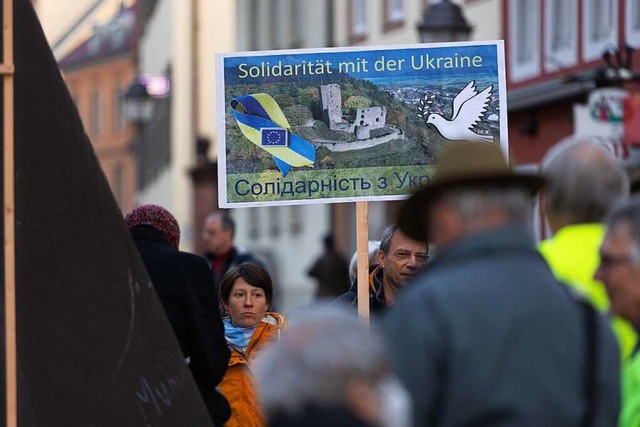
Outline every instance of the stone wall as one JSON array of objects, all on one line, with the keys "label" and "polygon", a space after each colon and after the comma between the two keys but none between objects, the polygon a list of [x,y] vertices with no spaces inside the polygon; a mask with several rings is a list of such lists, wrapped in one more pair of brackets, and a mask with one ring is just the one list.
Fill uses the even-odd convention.
[{"label": "stone wall", "polygon": [[377,146],[378,145],[396,140],[404,140],[405,136],[403,131],[397,127],[391,127],[392,132],[388,134],[373,138],[370,138],[365,141],[351,142],[333,142],[322,140],[313,140],[314,144],[319,147],[324,147],[334,152],[341,152],[365,149]]}]

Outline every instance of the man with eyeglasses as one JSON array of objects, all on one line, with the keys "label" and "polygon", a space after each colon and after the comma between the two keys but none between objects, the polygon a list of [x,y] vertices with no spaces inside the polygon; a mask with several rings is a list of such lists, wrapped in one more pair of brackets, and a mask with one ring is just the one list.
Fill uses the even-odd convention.
[{"label": "man with eyeglasses", "polygon": [[[427,244],[416,241],[408,237],[395,224],[386,227],[382,234],[378,255],[378,265],[370,266],[369,283],[369,307],[372,314],[378,313],[394,305],[398,292],[427,264],[429,257]],[[352,284],[348,292],[340,296],[337,300],[352,307],[357,307],[357,278]]]},{"label": "man with eyeglasses", "polygon": [[[603,282],[609,297],[611,314],[626,319],[640,334],[640,196],[636,196],[630,200],[616,205],[606,219],[607,232],[600,248],[600,263],[595,275],[595,279]],[[636,344],[630,356],[622,364],[623,402],[618,426],[623,427],[640,427],[640,344]]]}]

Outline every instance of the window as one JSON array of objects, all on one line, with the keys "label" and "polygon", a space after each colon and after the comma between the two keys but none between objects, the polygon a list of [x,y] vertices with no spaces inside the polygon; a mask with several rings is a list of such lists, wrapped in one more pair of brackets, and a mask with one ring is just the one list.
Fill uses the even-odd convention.
[{"label": "window", "polygon": [[617,12],[617,1],[611,0],[586,0],[584,3],[583,28],[583,60],[588,61],[599,59],[606,49],[618,46],[617,37],[618,27]]},{"label": "window", "polygon": [[308,29],[307,16],[309,12],[306,4],[308,0],[236,0],[237,9],[236,20],[236,41],[238,50],[257,50],[298,48],[305,45]]},{"label": "window", "polygon": [[350,33],[352,42],[360,40],[366,37],[367,33],[367,4],[366,0],[350,0]]},{"label": "window", "polygon": [[[171,114],[172,96],[170,94],[164,98],[156,99],[153,116],[150,122],[139,129],[139,137],[137,151],[137,158],[138,188],[143,191],[156,180],[159,174],[168,168],[171,163]],[[171,75],[167,70],[167,75]]]},{"label": "window", "polygon": [[248,227],[248,231],[249,239],[254,240],[258,240],[260,236],[260,232],[259,227],[260,223],[259,212],[262,208],[252,208],[247,210],[249,216]]},{"label": "window", "polygon": [[273,238],[280,236],[280,223],[281,207],[268,207],[269,229],[269,236]]},{"label": "window", "polygon": [[270,48],[274,48],[276,49],[283,48],[285,44],[285,34],[287,27],[285,20],[286,16],[286,0],[274,0],[270,6],[270,17],[269,22],[271,26],[269,33],[270,39]]},{"label": "window", "polygon": [[298,48],[304,46],[305,40],[305,23],[306,21],[305,10],[303,2],[299,0],[292,0],[291,23],[290,23],[292,30],[292,35],[291,48]]},{"label": "window", "polygon": [[625,27],[625,32],[627,43],[630,46],[634,48],[640,48],[640,0],[626,0]]},{"label": "window", "polygon": [[90,131],[92,136],[98,136],[102,131],[103,126],[102,119],[102,97],[100,92],[98,89],[94,89],[91,94],[90,101]]},{"label": "window", "polygon": [[290,233],[293,235],[298,235],[302,231],[304,222],[302,219],[302,207],[295,205],[290,207],[290,219],[289,223],[290,229]]},{"label": "window", "polygon": [[540,72],[540,24],[540,0],[509,0],[509,33],[511,37],[511,42],[509,45],[509,67],[510,77],[512,81],[518,81],[537,76]]},{"label": "window", "polygon": [[250,4],[247,12],[249,15],[248,24],[248,28],[244,29],[242,26],[238,26],[239,31],[245,34],[245,32],[249,33],[248,47],[250,50],[254,50],[258,49],[259,39],[259,25],[260,21],[258,15],[258,8],[259,6],[257,0],[250,0]]},{"label": "window", "polygon": [[577,0],[548,0],[545,9],[545,23],[546,27],[545,36],[545,68],[549,71],[554,71],[560,68],[572,66],[577,63]]},{"label": "window", "polygon": [[126,121],[125,111],[124,104],[125,101],[124,96],[125,91],[123,87],[118,87],[114,90],[113,107],[114,127],[115,133],[121,133],[124,129]]},{"label": "window", "polygon": [[384,3],[385,29],[392,29],[397,27],[404,22],[405,18],[405,11],[404,0],[385,0]]}]

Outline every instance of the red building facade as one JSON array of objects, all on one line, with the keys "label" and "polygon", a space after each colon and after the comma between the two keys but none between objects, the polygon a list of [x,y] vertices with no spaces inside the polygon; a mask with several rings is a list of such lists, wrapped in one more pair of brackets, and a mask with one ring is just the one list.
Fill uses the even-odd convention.
[{"label": "red building facade", "polygon": [[509,136],[511,154],[516,164],[538,163],[550,146],[575,132],[576,122],[573,111],[574,103],[585,104],[590,93],[597,88],[614,86],[625,88],[632,94],[640,91],[640,22],[640,2],[636,0],[502,0],[502,27],[506,46]]}]

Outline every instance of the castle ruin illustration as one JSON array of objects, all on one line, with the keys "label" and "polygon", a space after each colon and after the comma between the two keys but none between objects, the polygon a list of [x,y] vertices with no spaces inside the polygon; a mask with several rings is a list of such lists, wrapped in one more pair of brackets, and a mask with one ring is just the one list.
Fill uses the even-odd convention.
[{"label": "castle ruin illustration", "polygon": [[378,106],[366,108],[357,108],[354,122],[347,121],[343,116],[341,93],[340,85],[336,84],[319,85],[319,87],[322,109],[322,118],[331,130],[355,133],[357,139],[362,140],[371,138],[370,130],[384,128],[386,125],[386,108]]}]

